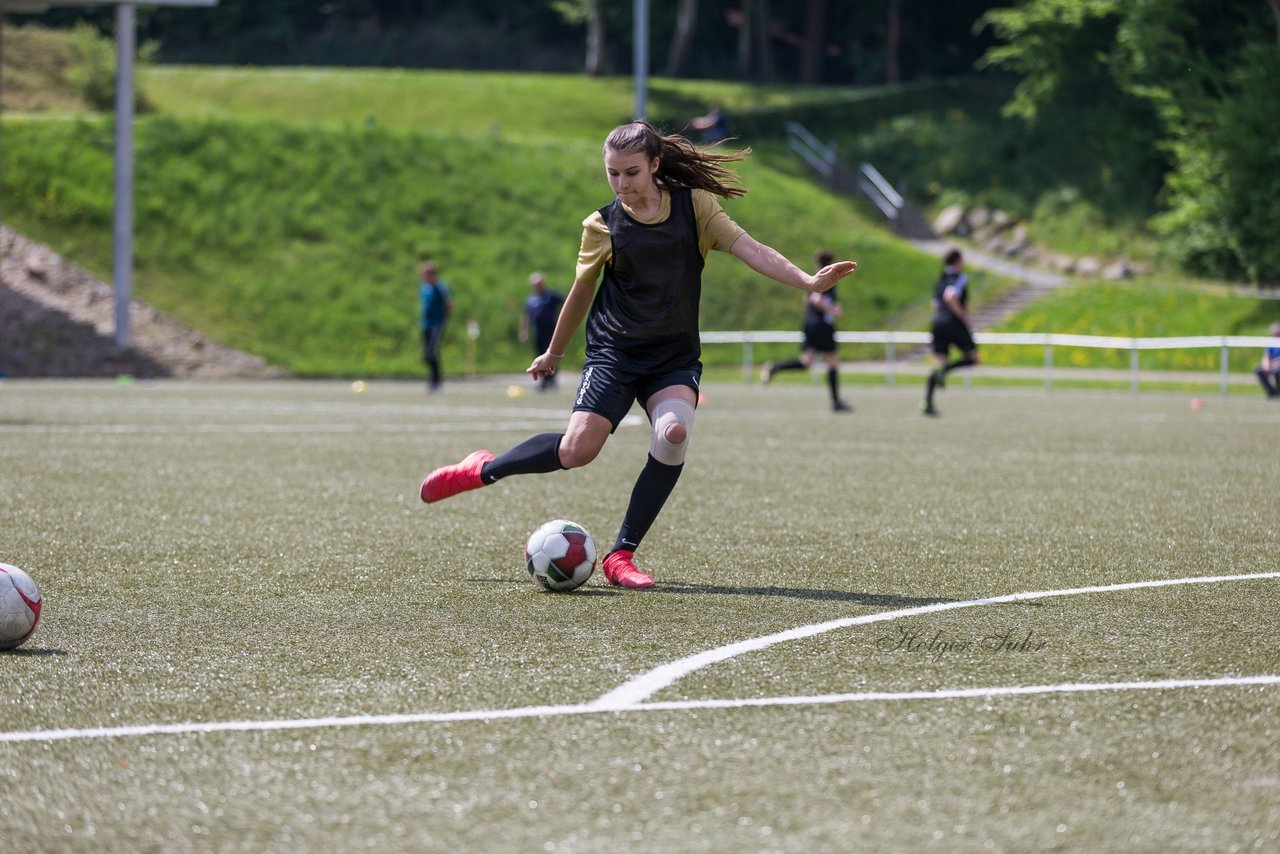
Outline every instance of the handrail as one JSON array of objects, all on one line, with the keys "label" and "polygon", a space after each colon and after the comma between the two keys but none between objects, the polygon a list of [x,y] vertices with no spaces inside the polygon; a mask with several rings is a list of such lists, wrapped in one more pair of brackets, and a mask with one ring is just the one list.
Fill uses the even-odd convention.
[{"label": "handrail", "polygon": [[830,180],[836,168],[837,156],[835,147],[821,142],[799,122],[789,121],[786,126],[789,147],[799,155],[826,180]]},{"label": "handrail", "polygon": [[881,211],[888,220],[897,220],[905,203],[903,198],[873,165],[868,162],[860,162],[859,167],[859,187],[862,191]]},{"label": "handrail", "polygon": [[901,208],[904,202],[902,197],[873,165],[865,161],[860,164],[860,170],[895,207]]}]

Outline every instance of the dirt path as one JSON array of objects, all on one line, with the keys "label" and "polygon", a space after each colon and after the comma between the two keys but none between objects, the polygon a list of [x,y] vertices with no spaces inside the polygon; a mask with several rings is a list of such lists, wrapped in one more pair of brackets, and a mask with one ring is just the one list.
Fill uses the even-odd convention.
[{"label": "dirt path", "polygon": [[130,305],[130,346],[122,350],[115,343],[115,297],[114,288],[70,263],[45,246],[0,225],[0,375],[11,377],[112,377],[127,375],[139,378],[265,378],[285,376],[286,372],[252,356],[222,345],[135,299]]}]

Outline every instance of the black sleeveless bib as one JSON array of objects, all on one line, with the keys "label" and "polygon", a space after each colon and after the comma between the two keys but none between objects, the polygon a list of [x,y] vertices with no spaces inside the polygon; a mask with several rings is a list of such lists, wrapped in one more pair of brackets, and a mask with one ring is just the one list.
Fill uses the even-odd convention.
[{"label": "black sleeveless bib", "polygon": [[629,216],[618,199],[599,211],[610,233],[613,257],[606,266],[586,324],[587,357],[613,362],[639,372],[657,369],[669,364],[695,362],[700,356],[699,311],[703,257],[699,247],[698,227],[690,188],[670,190],[670,215],[661,223],[643,224]]}]

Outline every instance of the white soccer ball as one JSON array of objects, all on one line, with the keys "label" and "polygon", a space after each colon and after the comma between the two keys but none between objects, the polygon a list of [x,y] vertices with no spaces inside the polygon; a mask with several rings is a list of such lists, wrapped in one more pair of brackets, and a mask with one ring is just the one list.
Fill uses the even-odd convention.
[{"label": "white soccer ball", "polygon": [[597,550],[593,538],[582,526],[567,520],[554,520],[545,523],[532,533],[525,548],[526,567],[533,580],[547,590],[561,592],[573,590],[585,583],[593,573],[597,559]]},{"label": "white soccer ball", "polygon": [[36,584],[23,570],[6,563],[0,563],[0,650],[12,650],[26,641],[35,630],[39,620],[42,602],[41,594]]}]

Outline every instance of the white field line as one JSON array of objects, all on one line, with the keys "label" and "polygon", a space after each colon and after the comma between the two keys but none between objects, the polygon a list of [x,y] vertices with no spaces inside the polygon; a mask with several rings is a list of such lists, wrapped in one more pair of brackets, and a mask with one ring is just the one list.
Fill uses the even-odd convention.
[{"label": "white field line", "polygon": [[343,716],[295,719],[166,724],[0,733],[0,743],[39,742],[166,735],[183,735],[228,732],[264,732],[375,726],[383,726],[531,718],[549,718],[577,715],[662,711],[748,708],[869,702],[978,698],[1118,691],[1191,689],[1280,685],[1280,674],[1204,679],[1171,679],[1140,682],[1081,683],[896,692],[874,692],[734,699],[719,699],[640,703],[627,707],[602,708],[594,704],[547,706],[449,712]]},{"label": "white field line", "polygon": [[771,706],[834,704],[858,702],[982,698],[1070,693],[1090,693],[1110,691],[1120,691],[1280,685],[1280,674],[1255,676],[1096,683],[1066,683],[1050,685],[1014,686],[896,692],[863,692],[834,694],[717,700],[668,701],[641,703],[624,710],[632,711],[737,708]]},{"label": "white field line", "polygon": [[0,425],[0,434],[63,435],[184,435],[286,434],[427,433],[530,430],[538,427],[533,420],[501,422],[388,424],[384,423],[264,424],[178,424],[165,425],[143,424],[99,425]]},{"label": "white field line", "polygon": [[[567,420],[564,412],[558,412],[554,416],[535,413],[524,414],[522,420],[476,422],[354,423],[309,423],[219,424],[130,424],[104,425],[100,424],[62,425],[0,425],[0,434],[51,435],[182,435],[297,434],[414,433],[418,434],[490,431],[523,431],[546,428],[542,421],[551,420],[561,424]],[[641,416],[632,414],[624,417],[619,427],[634,427],[644,423]]]},{"label": "white field line", "polygon": [[591,703],[593,707],[603,709],[632,707],[687,675],[705,667],[748,653],[758,651],[783,642],[811,637],[838,629],[958,609],[1074,595],[1102,593],[1169,586],[1280,578],[1280,572],[1157,580],[1044,591],[1018,593],[989,598],[939,603],[812,624],[730,644],[670,662],[632,679],[616,689],[607,693]]},{"label": "white field line", "polygon": [[574,705],[536,706],[507,709],[310,718],[298,719],[165,724],[50,730],[0,732],[0,743],[34,742],[226,732],[255,732],[362,726],[381,726],[609,713],[826,704],[859,702],[971,698],[1133,690],[1155,690],[1280,685],[1280,674],[1202,679],[1173,679],[1142,682],[1076,683],[898,692],[870,692],[764,698],[643,702],[646,697],[699,668],[788,640],[803,638],[844,627],[967,607],[1064,596],[1180,585],[1280,578],[1280,572],[1263,573],[1171,579],[1014,594],[983,599],[943,603],[810,625],[726,646],[672,662],[632,680],[592,702]]}]

